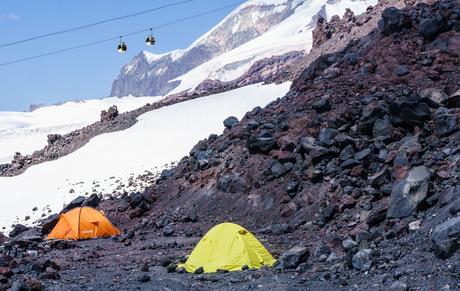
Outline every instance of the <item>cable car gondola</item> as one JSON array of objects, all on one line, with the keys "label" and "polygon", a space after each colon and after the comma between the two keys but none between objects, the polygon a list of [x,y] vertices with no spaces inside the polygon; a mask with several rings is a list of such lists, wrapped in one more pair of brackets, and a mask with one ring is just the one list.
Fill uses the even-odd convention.
[{"label": "cable car gondola", "polygon": [[146,38],[146,42],[145,40],[147,46],[151,46],[155,45],[156,41],[154,37],[153,36],[152,27],[150,30],[150,35]]},{"label": "cable car gondola", "polygon": [[118,45],[117,50],[120,53],[125,53],[127,50],[127,46],[125,42],[123,42],[121,35],[120,37],[120,41]]}]

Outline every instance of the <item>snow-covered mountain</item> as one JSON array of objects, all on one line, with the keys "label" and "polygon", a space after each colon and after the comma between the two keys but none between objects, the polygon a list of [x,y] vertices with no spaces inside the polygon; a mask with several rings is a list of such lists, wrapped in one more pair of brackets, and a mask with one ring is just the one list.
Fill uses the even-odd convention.
[{"label": "snow-covered mountain", "polygon": [[181,92],[195,88],[202,82],[209,79],[226,82],[235,80],[249,70],[253,64],[262,59],[281,55],[295,51],[307,51],[311,48],[312,34],[318,15],[329,19],[335,15],[343,15],[347,7],[356,13],[362,13],[370,5],[376,4],[377,0],[249,0],[234,10],[216,26],[197,40],[186,49],[173,51],[169,53],[158,55],[145,51],[134,57],[132,61],[123,67],[120,74],[112,86],[111,96],[120,96],[131,95],[135,96],[162,95]]}]

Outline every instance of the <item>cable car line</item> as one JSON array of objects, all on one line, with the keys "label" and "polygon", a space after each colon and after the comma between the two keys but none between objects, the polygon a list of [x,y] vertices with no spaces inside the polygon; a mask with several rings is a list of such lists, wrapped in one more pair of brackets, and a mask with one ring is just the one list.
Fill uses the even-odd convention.
[{"label": "cable car line", "polygon": [[0,48],[5,47],[11,46],[22,43],[28,42],[39,39],[57,35],[75,31],[85,29],[91,27],[96,26],[110,22],[116,21],[137,16],[149,13],[171,7],[177,6],[198,0],[184,0],[160,6],[150,9],[130,14],[118,17],[116,17],[100,21],[63,30],[45,34],[32,37],[20,40],[2,44],[0,44]]},{"label": "cable car line", "polygon": [[57,54],[78,49],[96,45],[104,43],[113,41],[121,38],[135,35],[157,29],[162,28],[186,21],[206,15],[210,14],[230,8],[241,4],[246,1],[241,1],[235,3],[210,10],[197,14],[162,24],[145,29],[129,33],[123,35],[83,44],[72,47],[57,50],[42,54],[24,58],[2,63],[0,63],[0,66],[5,66],[26,61],[43,57]]}]

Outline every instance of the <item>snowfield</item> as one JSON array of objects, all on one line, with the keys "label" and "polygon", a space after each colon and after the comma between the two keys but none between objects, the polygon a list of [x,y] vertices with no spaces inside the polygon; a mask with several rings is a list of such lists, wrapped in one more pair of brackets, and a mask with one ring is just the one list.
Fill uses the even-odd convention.
[{"label": "snowfield", "polygon": [[125,97],[121,98],[109,98],[94,100],[77,101],[67,102],[61,105],[49,106],[38,109],[32,112],[0,112],[0,164],[10,163],[16,151],[24,155],[30,154],[34,151],[43,148],[47,143],[47,134],[65,134],[93,123],[100,119],[100,111],[108,109],[111,105],[116,105],[120,113],[133,110],[146,104],[158,101],[161,97]]},{"label": "snowfield", "polygon": [[[72,154],[59,159],[31,167],[24,174],[14,177],[0,177],[0,193],[1,197],[0,212],[0,231],[7,232],[10,228],[12,223],[23,222],[26,215],[32,216],[26,223],[39,219],[42,213],[57,212],[61,210],[64,204],[78,196],[91,194],[94,187],[98,189],[97,193],[110,194],[122,183],[126,184],[129,177],[162,168],[167,164],[177,161],[187,154],[197,142],[213,133],[220,134],[224,128],[222,121],[230,115],[240,118],[247,112],[258,106],[263,106],[284,95],[289,90],[290,82],[279,85],[254,85],[173,105],[149,112],[139,116],[138,123],[126,130],[97,136],[86,145]],[[56,119],[57,125],[51,120],[44,122],[50,127],[61,125],[66,118]],[[15,124],[21,127],[20,123],[10,123],[9,131],[14,131]],[[34,140],[24,139],[28,142],[34,143],[33,148],[37,147]],[[38,207],[38,211],[32,212],[33,207]],[[99,112],[101,108],[96,108],[93,113]],[[70,189],[74,189],[75,193],[70,193]],[[20,148],[17,143],[14,149]],[[22,121],[29,121],[25,117]],[[13,122],[18,122],[18,118]],[[30,145],[20,145],[26,147]]]}]

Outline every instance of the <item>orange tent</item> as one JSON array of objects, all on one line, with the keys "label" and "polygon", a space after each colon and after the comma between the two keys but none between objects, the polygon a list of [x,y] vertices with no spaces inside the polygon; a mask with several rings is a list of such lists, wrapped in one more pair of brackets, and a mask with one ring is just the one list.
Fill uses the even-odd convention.
[{"label": "orange tent", "polygon": [[88,239],[100,237],[106,237],[120,234],[120,231],[110,223],[103,213],[92,208],[88,207],[78,207],[80,208],[75,208],[59,216],[59,220],[54,228],[48,236],[48,239],[62,239],[71,240]]}]

